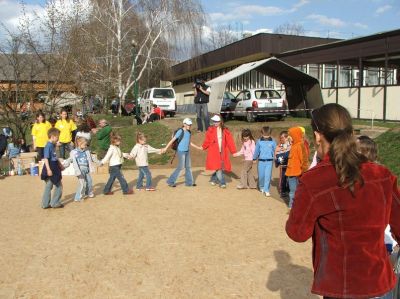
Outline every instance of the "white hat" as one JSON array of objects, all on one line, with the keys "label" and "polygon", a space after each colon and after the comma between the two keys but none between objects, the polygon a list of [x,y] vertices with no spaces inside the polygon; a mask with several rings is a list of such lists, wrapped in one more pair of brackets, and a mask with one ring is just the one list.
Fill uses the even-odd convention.
[{"label": "white hat", "polygon": [[210,119],[215,122],[220,122],[221,120],[220,116],[219,115],[215,115]]},{"label": "white hat", "polygon": [[192,125],[192,120],[190,118],[186,118],[183,120],[183,124],[190,125]]}]

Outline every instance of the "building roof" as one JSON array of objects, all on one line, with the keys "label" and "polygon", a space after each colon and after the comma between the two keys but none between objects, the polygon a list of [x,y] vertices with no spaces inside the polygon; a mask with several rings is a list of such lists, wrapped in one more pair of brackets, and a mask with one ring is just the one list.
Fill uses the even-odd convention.
[{"label": "building roof", "polygon": [[212,71],[253,61],[271,57],[284,52],[319,45],[330,43],[339,40],[337,39],[301,36],[280,34],[260,33],[233,43],[215,50],[208,52],[173,66],[170,75],[170,80],[176,80]]},{"label": "building roof", "polygon": [[397,29],[372,35],[334,42],[327,44],[308,47],[284,52],[277,55],[278,58],[294,66],[305,64],[329,64],[354,65],[358,65],[361,59],[363,64],[373,66],[384,67],[385,63],[385,55],[387,55],[390,64],[400,66],[400,29]]}]

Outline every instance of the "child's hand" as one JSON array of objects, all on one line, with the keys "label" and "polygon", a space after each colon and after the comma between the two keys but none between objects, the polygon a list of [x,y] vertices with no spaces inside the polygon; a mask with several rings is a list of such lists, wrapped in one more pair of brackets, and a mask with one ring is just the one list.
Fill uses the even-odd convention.
[{"label": "child's hand", "polygon": [[53,176],[53,174],[51,170],[48,170],[47,173],[48,176]]},{"label": "child's hand", "polygon": [[132,157],[127,153],[123,153],[123,157],[126,159],[131,159]]}]

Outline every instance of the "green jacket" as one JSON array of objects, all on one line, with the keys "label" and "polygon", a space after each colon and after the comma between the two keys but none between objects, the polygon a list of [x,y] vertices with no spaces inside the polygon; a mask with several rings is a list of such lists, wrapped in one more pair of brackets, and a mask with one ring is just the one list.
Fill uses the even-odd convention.
[{"label": "green jacket", "polygon": [[98,141],[98,145],[100,149],[104,150],[108,150],[108,149],[110,145],[110,134],[112,130],[111,126],[107,125],[101,129],[96,133],[96,137]]}]

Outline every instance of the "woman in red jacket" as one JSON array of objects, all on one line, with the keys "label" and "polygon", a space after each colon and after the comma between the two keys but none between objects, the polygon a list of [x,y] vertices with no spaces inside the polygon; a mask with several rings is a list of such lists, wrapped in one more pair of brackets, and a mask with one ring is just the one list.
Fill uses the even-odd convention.
[{"label": "woman in red jacket", "polygon": [[215,171],[211,177],[210,182],[213,185],[219,184],[220,188],[226,188],[226,184],[224,176],[224,171],[231,172],[231,164],[229,158],[229,151],[231,154],[236,153],[236,147],[232,136],[229,130],[225,128],[220,116],[215,114],[211,119],[214,125],[209,127],[206,133],[204,142],[202,146],[203,150],[207,150],[206,167],[207,170],[213,170]]},{"label": "woman in red jacket", "polygon": [[330,298],[390,298],[396,281],[384,244],[384,230],[389,223],[396,239],[400,241],[400,198],[396,177],[385,167],[368,161],[363,155],[357,152],[357,147],[353,131],[351,116],[347,110],[338,104],[327,104],[313,111],[311,125],[314,132],[314,140],[318,155],[321,160],[316,166],[302,175],[295,194],[295,200],[286,225],[286,231],[289,237],[297,242],[304,242],[312,237],[313,243],[313,255],[314,277],[312,292]]}]

